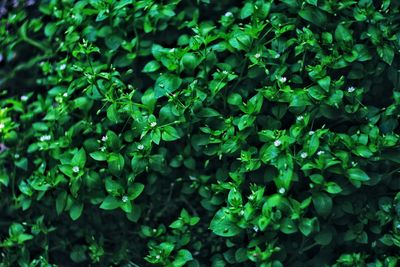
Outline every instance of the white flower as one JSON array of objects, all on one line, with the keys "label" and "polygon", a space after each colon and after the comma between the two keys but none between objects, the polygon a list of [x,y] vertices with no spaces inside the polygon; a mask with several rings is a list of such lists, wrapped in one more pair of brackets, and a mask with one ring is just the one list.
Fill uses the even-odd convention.
[{"label": "white flower", "polygon": [[74,173],[78,173],[80,170],[81,169],[77,166],[74,166],[72,169],[72,170]]},{"label": "white flower", "polygon": [[357,165],[358,164],[354,161],[351,162],[351,163],[353,167]]},{"label": "white flower", "polygon": [[244,210],[241,210],[239,213],[240,216],[243,216],[244,214]]},{"label": "white flower", "polygon": [[296,120],[299,121],[301,121],[305,118],[301,115],[299,116],[298,116]]},{"label": "white flower", "polygon": [[318,150],[317,155],[319,155],[319,156],[325,153],[324,151],[319,151]]},{"label": "white flower", "polygon": [[232,12],[227,12],[223,15],[227,17],[232,17],[233,16]]},{"label": "white flower", "polygon": [[51,136],[49,135],[45,135],[41,136],[39,140],[42,141],[42,142],[51,140]]},{"label": "white flower", "polygon": [[0,129],[4,129],[5,128],[5,124],[4,123],[0,123]]},{"label": "white flower", "polygon": [[228,75],[230,73],[226,70],[225,69],[222,73],[225,75]]},{"label": "white flower", "polygon": [[287,80],[287,78],[285,77],[280,77],[279,80],[281,83],[285,83]]},{"label": "white flower", "polygon": [[103,136],[101,140],[104,142],[106,142],[108,138],[106,135],[104,136]]},{"label": "white flower", "polygon": [[59,69],[61,70],[65,70],[66,68],[66,64],[61,64],[63,65],[60,65]]},{"label": "white flower", "polygon": [[311,132],[310,130],[308,134],[310,135],[310,136],[314,134],[315,132],[311,130]]},{"label": "white flower", "polygon": [[172,48],[168,51],[171,53],[173,53],[175,50],[175,48]]},{"label": "white flower", "polygon": [[261,54],[259,53],[257,53],[253,56],[258,59],[259,58],[261,57]]},{"label": "white flower", "polygon": [[100,147],[100,151],[102,151],[102,152],[106,151],[106,147],[105,146],[101,146],[103,147]]},{"label": "white flower", "polygon": [[154,127],[158,124],[155,122],[151,122],[150,125],[152,127]]},{"label": "white flower", "polygon": [[258,232],[259,230],[258,226],[254,226],[253,229],[254,232]]},{"label": "white flower", "polygon": [[156,255],[156,259],[160,259],[160,255]]},{"label": "white flower", "polygon": [[15,154],[14,156],[17,160],[20,156],[19,154]]},{"label": "white flower", "polygon": [[21,101],[25,101],[24,102],[28,100],[28,96],[24,95],[23,95],[20,97]]},{"label": "white flower", "polygon": [[308,154],[306,152],[302,152],[300,156],[302,156],[300,157],[304,159],[307,158]]},{"label": "white flower", "polygon": [[122,198],[122,202],[126,203],[126,201],[127,203],[129,199],[128,196],[124,195]]},{"label": "white flower", "polygon": [[285,188],[281,188],[277,191],[281,194],[284,194],[286,192]]},{"label": "white flower", "polygon": [[274,146],[278,147],[279,146],[281,145],[281,141],[280,140],[276,140],[275,142],[274,140]]},{"label": "white flower", "polygon": [[356,89],[352,86],[348,87],[347,91],[350,93],[354,92],[355,90]]},{"label": "white flower", "polygon": [[68,97],[68,93],[65,92],[63,95],[63,97]]},{"label": "white flower", "polygon": [[144,145],[142,144],[140,144],[136,147],[140,150],[143,150],[144,149]]},{"label": "white flower", "polygon": [[280,54],[278,52],[275,56],[275,58],[279,58],[280,56]]}]

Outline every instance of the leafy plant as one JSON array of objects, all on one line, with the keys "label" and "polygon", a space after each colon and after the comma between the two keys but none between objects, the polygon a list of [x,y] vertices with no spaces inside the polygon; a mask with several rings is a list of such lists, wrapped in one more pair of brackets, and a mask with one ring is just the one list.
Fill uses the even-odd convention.
[{"label": "leafy plant", "polygon": [[0,6],[0,211],[0,266],[270,266],[398,266],[400,257],[400,184],[399,177],[400,149],[399,136],[400,96],[399,90],[400,8],[398,1],[262,0],[231,1],[189,0],[76,0],[45,0],[41,1],[1,1]]}]

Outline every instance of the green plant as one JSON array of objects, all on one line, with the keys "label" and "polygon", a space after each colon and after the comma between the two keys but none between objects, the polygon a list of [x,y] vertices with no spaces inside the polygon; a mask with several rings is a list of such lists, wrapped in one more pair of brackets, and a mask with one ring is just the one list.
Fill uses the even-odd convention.
[{"label": "green plant", "polygon": [[0,5],[0,177],[0,266],[261,266],[396,266],[400,258],[400,195],[399,94],[400,5],[399,1],[263,0],[232,1],[188,0],[78,0],[45,0],[41,1],[3,1]]}]

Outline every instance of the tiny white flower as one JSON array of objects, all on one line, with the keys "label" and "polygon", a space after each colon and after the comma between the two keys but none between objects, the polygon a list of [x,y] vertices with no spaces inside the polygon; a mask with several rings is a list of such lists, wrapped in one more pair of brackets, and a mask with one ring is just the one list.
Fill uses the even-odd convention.
[{"label": "tiny white flower", "polygon": [[156,259],[160,259],[160,255],[156,255]]},{"label": "tiny white flower", "polygon": [[281,83],[285,83],[287,80],[287,78],[285,77],[280,77],[279,80]]},{"label": "tiny white flower", "polygon": [[127,203],[129,199],[127,195],[126,197],[125,194],[122,198],[122,202],[126,203],[126,201]]},{"label": "tiny white flower", "polygon": [[351,162],[351,163],[353,167],[357,165],[358,164],[354,161]]},{"label": "tiny white flower", "polygon": [[106,151],[106,147],[105,146],[101,146],[103,147],[100,147],[100,151],[102,151],[102,152]]},{"label": "tiny white flower", "polygon": [[355,90],[356,89],[352,86],[348,87],[347,91],[350,93],[354,92]]},{"label": "tiny white flower", "polygon": [[319,156],[325,153],[325,151],[319,151],[318,150],[317,155],[319,155]]},{"label": "tiny white flower", "polygon": [[28,100],[28,96],[24,95],[23,95],[20,97],[21,101],[25,101],[24,102]]},{"label": "tiny white flower", "polygon": [[108,138],[108,136],[104,135],[106,136],[103,136],[101,140],[104,142],[106,142]]},{"label": "tiny white flower", "polygon": [[5,128],[5,124],[4,123],[0,123],[0,129],[4,129]]},{"label": "tiny white flower", "polygon": [[280,56],[280,54],[278,52],[275,56],[275,58],[279,58]]},{"label": "tiny white flower", "polygon": [[232,17],[233,16],[232,12],[227,12],[223,15],[227,17]]},{"label": "tiny white flower", "polygon": [[168,51],[171,53],[173,53],[175,50],[175,48],[172,48]]},{"label": "tiny white flower", "polygon": [[140,144],[136,147],[140,150],[143,150],[144,149],[144,145],[142,144]]},{"label": "tiny white flower", "polygon": [[302,152],[300,156],[302,156],[300,157],[304,159],[307,158],[308,154],[306,152]]},{"label": "tiny white flower", "polygon": [[14,156],[17,160],[20,156],[19,154],[15,154]]},{"label": "tiny white flower", "polygon": [[49,135],[45,135],[41,136],[39,140],[42,141],[42,142],[51,140],[51,136]]},{"label": "tiny white flower", "polygon": [[63,97],[68,97],[68,93],[65,92],[63,95]]},{"label": "tiny white flower", "polygon": [[253,229],[254,232],[258,232],[259,230],[258,226],[254,226]]},{"label": "tiny white flower", "polygon": [[276,140],[275,142],[274,140],[274,146],[278,147],[279,146],[281,145],[281,141],[280,140]]},{"label": "tiny white flower", "polygon": [[65,70],[66,68],[66,64],[61,64],[63,65],[60,65],[59,69],[61,70]]},{"label": "tiny white flower", "polygon": [[296,119],[297,121],[301,121],[305,118],[301,115],[297,117]]},{"label": "tiny white flower", "polygon": [[241,210],[239,213],[240,216],[243,216],[244,214],[244,210]]},{"label": "tiny white flower", "polygon": [[158,124],[155,122],[151,122],[150,125],[152,127],[154,127]]},{"label": "tiny white flower", "polygon": [[156,233],[157,231],[157,229],[153,229],[153,232]]},{"label": "tiny white flower", "polygon": [[228,75],[230,73],[226,70],[225,69],[222,73],[225,75]]},{"label": "tiny white flower", "polygon": [[277,191],[281,194],[284,194],[286,192],[285,188],[281,188]]},{"label": "tiny white flower", "polygon": [[258,59],[259,58],[261,57],[261,54],[259,53],[257,53],[253,56]]},{"label": "tiny white flower", "polygon": [[74,173],[78,173],[80,170],[81,169],[77,166],[74,166],[72,169],[72,170]]},{"label": "tiny white flower", "polygon": [[311,130],[311,132],[310,130],[308,134],[310,135],[313,135],[315,132]]}]

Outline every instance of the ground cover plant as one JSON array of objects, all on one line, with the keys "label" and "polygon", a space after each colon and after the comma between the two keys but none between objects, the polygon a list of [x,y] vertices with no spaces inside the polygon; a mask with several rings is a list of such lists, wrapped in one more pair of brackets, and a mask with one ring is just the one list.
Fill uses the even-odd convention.
[{"label": "ground cover plant", "polygon": [[399,61],[400,41],[400,1],[344,0],[249,0],[243,1],[221,0],[71,0],[13,1],[1,0],[0,8],[0,266],[191,266],[274,266],[397,266],[400,261],[400,147],[399,143],[400,87]]}]

